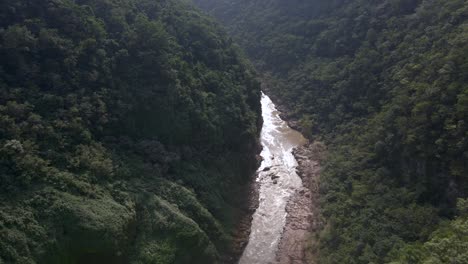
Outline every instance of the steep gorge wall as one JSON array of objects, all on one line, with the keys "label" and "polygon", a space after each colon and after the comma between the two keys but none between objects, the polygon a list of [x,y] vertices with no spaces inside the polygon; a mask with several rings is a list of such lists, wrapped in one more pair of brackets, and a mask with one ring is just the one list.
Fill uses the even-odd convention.
[{"label": "steep gorge wall", "polygon": [[244,48],[268,81],[269,93],[287,110],[289,119],[295,120],[304,133],[311,138],[325,141],[329,147],[329,153],[321,179],[322,211],[328,223],[320,237],[321,263],[406,263],[466,261],[466,230],[458,234],[466,225],[466,197],[468,193],[468,182],[465,176],[468,172],[468,101],[467,72],[468,3],[462,0],[438,1],[413,0],[295,1],[220,1],[198,0],[199,5],[223,21],[233,37]]},{"label": "steep gorge wall", "polygon": [[260,119],[260,88],[252,69],[215,23],[182,1],[162,0],[61,0],[39,1],[21,0],[0,2],[0,263],[217,263],[220,255],[229,248],[230,234],[244,205],[238,199],[256,168]]}]

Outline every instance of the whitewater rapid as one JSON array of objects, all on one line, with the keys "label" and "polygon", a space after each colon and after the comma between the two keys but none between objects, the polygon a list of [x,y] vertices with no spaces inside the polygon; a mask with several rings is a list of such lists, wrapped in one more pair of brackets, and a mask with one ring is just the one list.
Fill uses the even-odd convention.
[{"label": "whitewater rapid", "polygon": [[286,220],[287,213],[286,206],[289,199],[294,192],[302,186],[302,181],[296,172],[297,162],[292,153],[293,149],[306,143],[306,139],[298,132],[290,128],[285,121],[280,118],[279,113],[274,104],[268,96],[262,93],[261,103],[262,109],[263,125],[261,135],[261,142],[263,149],[261,153],[263,160],[259,169],[256,180],[259,184],[259,205],[253,216],[251,227],[251,231],[248,243],[240,259],[239,264],[263,264],[274,263],[277,249]]}]

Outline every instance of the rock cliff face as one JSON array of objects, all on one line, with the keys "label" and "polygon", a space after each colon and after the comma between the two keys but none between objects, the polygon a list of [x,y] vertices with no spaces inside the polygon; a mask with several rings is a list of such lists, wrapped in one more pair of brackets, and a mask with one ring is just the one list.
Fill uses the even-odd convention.
[{"label": "rock cliff face", "polygon": [[260,119],[260,87],[253,70],[216,24],[183,1],[163,0],[64,0],[42,1],[19,0],[0,2],[0,263],[92,263],[217,263],[221,254],[230,248],[231,236],[246,203],[236,197],[243,196],[257,166],[258,138]]}]

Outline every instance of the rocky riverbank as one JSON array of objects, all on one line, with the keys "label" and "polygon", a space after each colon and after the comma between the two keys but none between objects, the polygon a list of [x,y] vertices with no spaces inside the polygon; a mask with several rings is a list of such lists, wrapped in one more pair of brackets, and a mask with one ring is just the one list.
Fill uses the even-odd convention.
[{"label": "rocky riverbank", "polygon": [[288,203],[286,210],[288,214],[285,226],[279,246],[276,259],[279,264],[308,264],[317,263],[316,257],[318,252],[316,246],[316,235],[322,225],[319,206],[319,181],[321,168],[320,164],[325,151],[324,145],[318,142],[314,142],[295,149],[293,153],[298,163],[297,173],[301,178],[304,186],[293,195]]},{"label": "rocky riverbank", "polygon": [[[297,172],[303,183],[303,187],[294,194],[289,201],[286,210],[288,214],[282,236],[279,246],[276,259],[278,264],[313,264],[317,263],[318,249],[318,235],[323,225],[319,205],[319,185],[321,165],[325,155],[326,149],[325,145],[317,141],[305,145],[295,149],[293,153],[298,163]],[[280,98],[269,92],[270,96],[275,103],[282,119],[286,121],[290,127],[304,134],[303,128],[301,127],[297,116],[283,103]],[[262,89],[267,91],[274,83],[268,81],[264,81]]]},{"label": "rocky riverbank", "polygon": [[[280,232],[281,236],[271,259],[266,262],[271,263],[290,264],[297,263],[304,264],[317,263],[316,259],[318,254],[317,247],[317,235],[322,225],[318,203],[319,195],[319,180],[321,167],[320,164],[325,152],[325,148],[323,144],[315,142],[302,145],[303,143],[298,144],[299,147],[292,152],[298,164],[296,168],[297,175],[302,179],[302,185],[297,188],[286,201],[284,212],[286,215],[285,223]],[[223,263],[230,264],[236,262],[236,256],[245,248],[251,231],[252,217],[251,213],[254,213],[258,206],[258,193],[260,186],[258,183],[251,186],[248,212],[239,224],[234,237],[234,243],[232,246],[233,253],[229,259],[222,259]],[[277,106],[279,116],[286,121],[289,127],[301,132],[300,123],[276,97],[274,100],[279,103]],[[271,165],[267,165],[262,171],[266,171],[272,175],[264,184],[273,184],[271,187],[282,184],[279,179],[281,178],[277,171],[271,169]],[[274,133],[281,131],[287,127],[287,125]],[[271,179],[271,183],[267,183]]]}]

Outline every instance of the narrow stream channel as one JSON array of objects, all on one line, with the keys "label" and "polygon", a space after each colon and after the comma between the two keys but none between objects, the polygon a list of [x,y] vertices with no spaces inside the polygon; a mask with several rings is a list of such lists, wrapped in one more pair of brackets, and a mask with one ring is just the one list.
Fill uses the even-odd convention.
[{"label": "narrow stream channel", "polygon": [[306,139],[298,132],[290,128],[285,121],[280,118],[279,113],[271,99],[263,93],[261,101],[262,107],[263,125],[261,135],[261,143],[263,147],[261,154],[263,160],[258,171],[257,181],[259,184],[259,206],[253,216],[249,240],[244,252],[238,264],[263,264],[274,263],[277,249],[286,220],[287,213],[286,206],[289,199],[294,192],[302,186],[302,182],[300,178],[296,173],[297,162],[291,151],[296,147],[306,143]]}]

